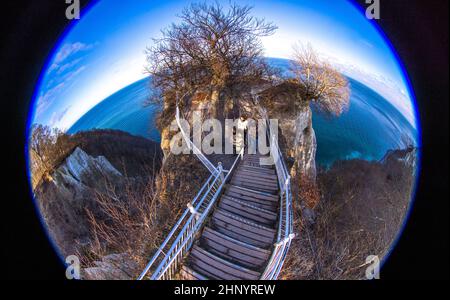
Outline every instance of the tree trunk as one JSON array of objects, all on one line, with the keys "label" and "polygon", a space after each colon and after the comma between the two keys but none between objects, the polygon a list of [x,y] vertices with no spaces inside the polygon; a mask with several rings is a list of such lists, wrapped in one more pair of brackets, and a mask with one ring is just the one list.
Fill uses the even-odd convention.
[{"label": "tree trunk", "polygon": [[163,152],[164,156],[164,159],[169,155],[170,151],[170,126],[166,126],[161,132],[161,148]]},{"label": "tree trunk", "polygon": [[218,118],[220,121],[221,117],[221,113],[222,111],[220,108],[220,92],[218,88],[213,88],[212,92],[211,93],[211,100],[210,98],[211,104],[211,108],[210,113],[211,111],[211,116]]}]

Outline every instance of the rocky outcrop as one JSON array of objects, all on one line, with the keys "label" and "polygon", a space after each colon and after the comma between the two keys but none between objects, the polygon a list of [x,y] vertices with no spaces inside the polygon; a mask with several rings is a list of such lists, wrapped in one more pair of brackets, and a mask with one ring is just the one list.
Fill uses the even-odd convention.
[{"label": "rocky outcrop", "polygon": [[85,187],[96,183],[100,180],[106,177],[114,178],[115,177],[121,177],[122,175],[103,155],[95,158],[89,155],[80,148],[78,146],[73,152],[57,170],[52,175],[52,181],[58,186],[65,188],[67,183],[71,183],[75,186],[79,186],[81,189]]},{"label": "rocky outcrop", "polygon": [[78,146],[55,171],[50,174],[50,178],[41,183],[35,190],[35,196],[38,202],[42,216],[53,239],[60,249],[63,255],[73,254],[79,244],[89,243],[89,228],[85,209],[95,209],[95,194],[105,190],[107,184],[112,183],[116,186],[120,186],[123,181],[123,177],[121,173],[111,165],[111,164],[104,156],[94,157],[90,156]]},{"label": "rocky outcrop", "polygon": [[278,137],[280,145],[285,154],[287,160],[291,162],[291,177],[304,176],[315,181],[316,175],[316,169],[315,158],[317,147],[316,137],[312,124],[312,111],[308,104],[300,104],[303,102],[296,100],[299,96],[294,93],[287,93],[290,89],[287,83],[272,87],[270,87],[259,93],[259,104],[266,109],[270,119],[277,119],[279,127]]},{"label": "rocky outcrop", "polygon": [[281,138],[284,140],[285,151],[288,157],[294,158],[294,163],[291,169],[291,176],[295,177],[296,175],[306,176],[312,179],[316,179],[316,167],[315,160],[317,145],[315,133],[312,124],[312,113],[311,108],[307,107],[297,113],[296,117],[286,118],[281,117],[279,120],[279,125]]},{"label": "rocky outcrop", "polygon": [[418,161],[418,153],[419,151],[417,147],[408,147],[405,149],[401,149],[391,150],[387,151],[387,152],[380,161],[385,164],[388,163],[393,160],[401,162],[406,166],[411,168],[414,170],[416,169]]}]

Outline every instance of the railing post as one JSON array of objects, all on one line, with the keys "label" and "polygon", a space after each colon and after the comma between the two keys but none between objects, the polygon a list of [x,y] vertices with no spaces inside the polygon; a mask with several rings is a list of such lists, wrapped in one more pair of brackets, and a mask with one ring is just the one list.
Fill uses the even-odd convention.
[{"label": "railing post", "polygon": [[219,162],[218,165],[218,170],[221,181],[222,183],[224,179],[223,169],[222,162]]},{"label": "railing post", "polygon": [[198,220],[199,219],[201,215],[193,206],[191,202],[190,201],[187,205],[188,208],[191,214],[193,214],[196,220]]}]

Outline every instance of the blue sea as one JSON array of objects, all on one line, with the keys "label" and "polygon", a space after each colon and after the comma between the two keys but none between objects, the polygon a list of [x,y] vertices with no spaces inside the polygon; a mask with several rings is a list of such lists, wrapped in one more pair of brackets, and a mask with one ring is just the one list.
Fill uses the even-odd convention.
[{"label": "blue sea", "polygon": [[115,129],[124,131],[156,141],[160,142],[160,135],[158,131],[155,127],[155,117],[160,108],[154,105],[146,105],[150,92],[149,88],[150,82],[148,78],[136,82],[121,90],[107,98],[94,107],[78,120],[67,132],[71,134],[81,131],[96,129]]},{"label": "blue sea", "polygon": [[[324,115],[313,106],[313,126],[317,139],[317,151],[316,160],[317,164],[323,167],[329,167],[334,161],[358,158],[368,160],[380,160],[388,150],[402,148],[402,137],[406,135],[415,141],[417,135],[416,131],[397,109],[381,96],[363,84],[351,78],[348,78],[351,86],[350,109],[337,118]],[[160,135],[155,126],[155,117],[160,108],[156,105],[144,106],[145,101],[149,98],[149,79],[145,78],[127,87],[109,97],[90,110],[69,129],[68,133],[74,133],[85,130],[96,129],[118,129],[160,142]],[[278,59],[271,59],[272,64],[286,70],[289,61]]]}]

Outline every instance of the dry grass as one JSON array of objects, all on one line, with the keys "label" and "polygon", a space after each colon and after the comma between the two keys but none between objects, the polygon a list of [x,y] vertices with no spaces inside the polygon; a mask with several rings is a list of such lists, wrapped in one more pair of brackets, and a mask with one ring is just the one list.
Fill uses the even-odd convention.
[{"label": "dry grass", "polygon": [[96,200],[96,208],[86,210],[90,226],[91,241],[88,245],[80,246],[78,255],[84,267],[91,267],[104,256],[115,253],[125,253],[139,266],[134,276],[138,276],[170,230],[186,207],[187,202],[191,200],[206,177],[205,169],[191,156],[171,156],[166,161],[161,170],[147,182],[143,183],[128,180],[124,189],[118,190],[113,184],[109,184],[106,192],[97,193]]},{"label": "dry grass", "polygon": [[[306,223],[308,210],[307,205],[295,205],[295,229],[297,236],[293,241],[288,257],[281,274],[280,279],[364,279],[366,267],[365,260],[368,255],[378,255],[380,259],[384,257],[399,231],[410,200],[413,176],[412,170],[401,162],[391,161],[383,163],[360,161],[355,160],[336,164],[329,171],[319,174],[320,201],[316,203],[314,211],[315,219],[313,223]],[[307,203],[313,200],[318,191],[312,186],[304,185],[299,194],[299,200]]]}]

